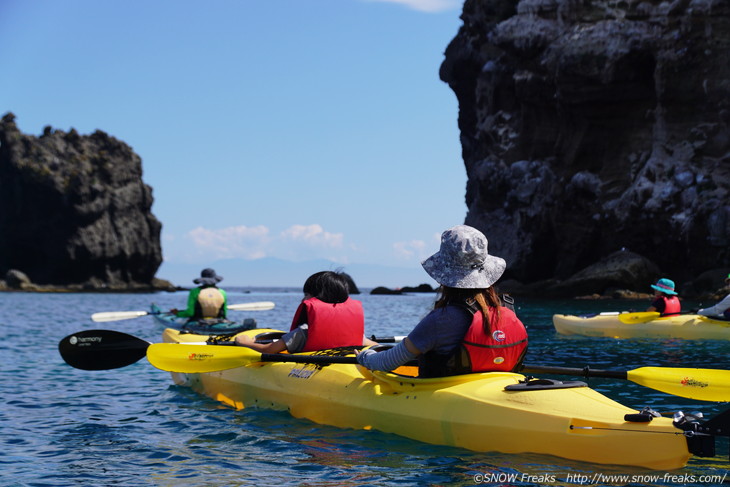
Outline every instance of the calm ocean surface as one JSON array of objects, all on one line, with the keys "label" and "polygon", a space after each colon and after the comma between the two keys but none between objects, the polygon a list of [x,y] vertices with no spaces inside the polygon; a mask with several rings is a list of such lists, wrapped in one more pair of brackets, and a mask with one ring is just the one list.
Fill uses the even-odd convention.
[{"label": "calm ocean surface", "polygon": [[[96,311],[147,310],[153,301],[165,308],[185,306],[186,293],[133,294],[56,294],[0,293],[0,325],[6,337],[0,345],[0,385],[3,405],[0,409],[0,479],[2,486],[177,486],[181,485],[220,486],[280,485],[345,486],[476,485],[475,474],[496,480],[489,485],[580,485],[581,474],[590,485],[721,485],[700,477],[706,475],[724,476],[730,472],[727,439],[718,441],[718,456],[712,459],[693,459],[686,468],[668,473],[691,481],[663,477],[666,472],[579,463],[546,456],[490,454],[430,445],[375,431],[345,430],[295,419],[285,413],[262,410],[233,410],[190,390],[173,385],[168,373],[153,368],[145,359],[126,368],[93,372],[77,370],[65,364],[57,352],[58,340],[76,331],[97,328],[119,330],[150,341],[160,341],[162,328],[149,317],[109,323],[93,323],[89,316]],[[674,366],[729,369],[730,343],[714,341],[638,340],[568,337],[557,335],[550,322],[552,314],[646,309],[647,302],[595,301],[539,301],[526,299],[517,301],[517,312],[530,331],[529,364],[625,369],[643,366]],[[405,335],[432,306],[434,295],[380,296],[360,294],[366,313],[366,333],[381,335]],[[604,394],[633,408],[651,407],[658,411],[702,411],[707,418],[730,405],[700,402],[668,395],[623,380],[589,379],[589,384]],[[299,290],[229,290],[229,302],[275,301],[276,309],[263,312],[235,312],[235,318],[255,317],[260,327],[286,329],[301,297]],[[636,476],[628,481],[591,483],[595,474]],[[511,474],[517,474],[517,481],[509,480]],[[535,476],[527,482],[523,474]]]}]

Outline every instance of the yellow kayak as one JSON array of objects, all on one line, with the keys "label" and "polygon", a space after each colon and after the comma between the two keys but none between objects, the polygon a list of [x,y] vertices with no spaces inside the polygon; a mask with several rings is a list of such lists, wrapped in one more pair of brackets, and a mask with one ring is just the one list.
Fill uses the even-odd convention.
[{"label": "yellow kayak", "polygon": [[553,316],[553,323],[557,332],[568,335],[579,335],[595,337],[628,338],[675,338],[695,340],[730,340],[730,321],[717,320],[700,315],[686,314],[662,317],[656,312],[609,312],[591,316],[580,316],[557,314]]},{"label": "yellow kayak", "polygon": [[[261,355],[249,349],[242,349],[250,352],[251,360],[242,360],[227,370],[201,373],[172,373],[173,381],[238,409],[256,407],[290,411],[293,416],[332,426],[388,432],[428,443],[461,447],[476,451],[543,454],[592,463],[639,466],[652,469],[669,470],[683,467],[691,456],[688,440],[669,418],[657,417],[647,422],[637,422],[637,411],[620,404],[577,381],[527,380],[522,374],[502,372],[481,373],[442,378],[420,379],[408,375],[413,367],[403,367],[394,373],[372,372],[354,364],[332,364],[322,365],[281,362],[261,362]],[[165,343],[202,342],[207,338],[166,328],[162,337]],[[198,345],[202,351],[190,354],[190,361],[205,359],[205,345]],[[243,332],[252,336],[276,331],[257,329]],[[331,351],[310,353],[321,356]],[[240,356],[242,346],[234,351]]]}]

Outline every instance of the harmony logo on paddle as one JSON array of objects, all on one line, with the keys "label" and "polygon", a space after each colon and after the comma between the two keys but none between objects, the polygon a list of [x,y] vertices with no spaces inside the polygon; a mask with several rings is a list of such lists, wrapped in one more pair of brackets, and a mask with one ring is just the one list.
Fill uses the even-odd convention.
[{"label": "harmony logo on paddle", "polygon": [[709,386],[708,382],[703,382],[692,378],[690,377],[685,377],[685,378],[680,381],[680,382],[683,386],[696,387],[704,388]]},{"label": "harmony logo on paddle", "polygon": [[92,343],[99,343],[102,341],[102,337],[98,336],[88,337],[82,337],[72,336],[69,340],[70,345],[82,345]]},{"label": "harmony logo on paddle", "polygon": [[214,355],[210,353],[192,353],[188,356],[188,360],[195,361],[203,361],[213,357]]}]

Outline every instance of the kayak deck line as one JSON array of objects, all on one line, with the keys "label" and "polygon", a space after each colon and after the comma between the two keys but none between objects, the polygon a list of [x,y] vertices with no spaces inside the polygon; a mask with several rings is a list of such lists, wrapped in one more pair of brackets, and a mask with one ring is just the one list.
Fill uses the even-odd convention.
[{"label": "kayak deck line", "polygon": [[[682,468],[692,456],[714,456],[715,436],[728,436],[727,416],[701,424],[687,418],[680,423],[662,416],[630,421],[624,418],[642,415],[577,381],[566,381],[570,387],[560,387],[559,381],[547,381],[539,388],[527,386],[533,378],[514,372],[491,372],[443,378],[420,379],[409,374],[417,373],[413,367],[397,370],[403,375],[369,370],[353,364],[310,364],[262,361],[260,355],[249,349],[251,359],[234,368],[204,373],[171,373],[173,381],[237,409],[256,407],[288,411],[292,416],[331,426],[393,433],[427,443],[460,447],[475,451],[543,454],[596,464],[630,465],[659,470]],[[162,336],[165,343],[182,343],[200,341],[200,337],[185,335],[174,329],[166,329]],[[244,332],[253,337],[261,333],[282,333],[275,330],[258,329]],[[355,358],[351,352],[343,358]],[[636,435],[643,432],[660,434]]]}]

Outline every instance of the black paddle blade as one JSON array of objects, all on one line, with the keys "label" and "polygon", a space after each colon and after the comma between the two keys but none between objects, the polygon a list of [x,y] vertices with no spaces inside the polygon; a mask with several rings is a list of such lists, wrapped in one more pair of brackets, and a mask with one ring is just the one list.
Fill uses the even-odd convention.
[{"label": "black paddle blade", "polygon": [[75,333],[66,337],[59,342],[59,353],[66,363],[75,368],[86,370],[105,370],[118,368],[133,364],[145,356],[150,343],[128,334],[109,330],[88,330]]}]

